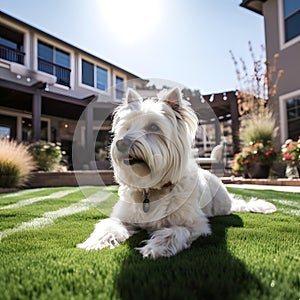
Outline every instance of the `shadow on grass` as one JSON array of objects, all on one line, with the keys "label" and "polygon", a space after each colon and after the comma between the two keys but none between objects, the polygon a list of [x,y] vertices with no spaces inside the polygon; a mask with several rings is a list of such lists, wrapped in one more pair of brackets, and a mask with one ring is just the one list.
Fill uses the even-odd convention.
[{"label": "shadow on grass", "polygon": [[243,227],[242,219],[235,215],[216,217],[211,219],[211,223],[213,234],[209,237],[200,238],[192,244],[191,248],[180,253],[176,256],[171,258],[162,258],[155,261],[151,260],[143,259],[134,249],[141,241],[147,237],[145,233],[141,233],[133,237],[128,241],[132,250],[129,256],[124,260],[121,272],[116,279],[117,286],[121,299],[176,299],[243,299],[245,295],[253,294],[253,291],[259,292],[262,288],[258,279],[248,272],[243,262],[232,255],[228,250],[226,244],[226,229],[229,227]]}]

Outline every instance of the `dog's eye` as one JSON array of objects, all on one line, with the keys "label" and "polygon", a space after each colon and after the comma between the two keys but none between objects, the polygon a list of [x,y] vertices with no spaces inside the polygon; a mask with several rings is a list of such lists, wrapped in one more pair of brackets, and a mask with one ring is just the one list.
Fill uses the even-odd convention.
[{"label": "dog's eye", "polygon": [[147,128],[148,131],[152,132],[156,132],[160,130],[160,129],[156,124],[152,123],[153,124],[150,124]]}]

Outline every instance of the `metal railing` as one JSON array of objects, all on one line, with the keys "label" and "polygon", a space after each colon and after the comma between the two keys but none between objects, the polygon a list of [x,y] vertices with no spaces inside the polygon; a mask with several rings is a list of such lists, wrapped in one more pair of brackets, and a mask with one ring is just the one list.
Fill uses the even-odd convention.
[{"label": "metal railing", "polygon": [[7,46],[0,44],[0,58],[13,62],[15,62],[24,65],[24,59],[25,53],[19,50],[11,48]]},{"label": "metal railing", "polygon": [[71,69],[61,66],[43,59],[39,58],[38,59],[38,70],[49,74],[55,75],[57,78],[57,83],[62,85],[70,87],[70,77]]}]

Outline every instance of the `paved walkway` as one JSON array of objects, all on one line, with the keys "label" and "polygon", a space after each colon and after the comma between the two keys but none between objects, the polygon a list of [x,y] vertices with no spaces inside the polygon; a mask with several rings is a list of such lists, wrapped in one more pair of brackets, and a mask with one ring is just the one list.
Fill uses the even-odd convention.
[{"label": "paved walkway", "polygon": [[300,193],[300,186],[288,186],[270,185],[265,185],[247,184],[225,184],[226,187],[238,188],[245,189],[252,189],[267,190],[271,190],[289,192],[293,192]]}]

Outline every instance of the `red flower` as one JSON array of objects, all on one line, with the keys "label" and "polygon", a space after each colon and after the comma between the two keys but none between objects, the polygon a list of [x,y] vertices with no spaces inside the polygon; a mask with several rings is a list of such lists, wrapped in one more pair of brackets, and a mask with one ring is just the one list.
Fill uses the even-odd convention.
[{"label": "red flower", "polygon": [[287,153],[286,154],[285,153],[283,157],[286,159],[292,159],[293,157],[291,154]]}]

